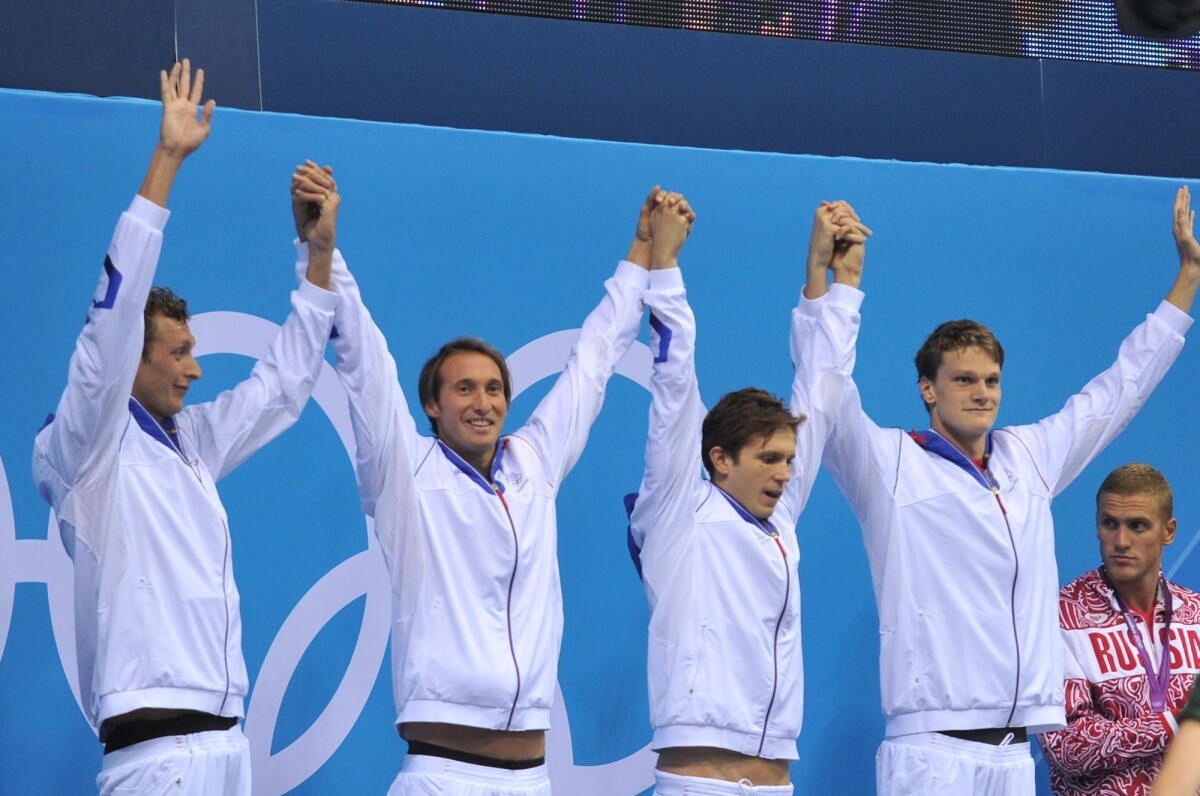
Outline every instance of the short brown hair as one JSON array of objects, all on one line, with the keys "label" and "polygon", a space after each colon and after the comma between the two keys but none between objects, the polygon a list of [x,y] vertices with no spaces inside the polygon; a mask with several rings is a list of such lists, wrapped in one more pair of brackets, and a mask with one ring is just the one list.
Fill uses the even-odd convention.
[{"label": "short brown hair", "polygon": [[[418,395],[422,408],[431,402],[436,403],[441,387],[441,376],[440,369],[445,360],[455,354],[465,352],[482,354],[490,358],[497,366],[500,371],[506,403],[511,403],[511,377],[504,357],[497,349],[480,339],[473,337],[459,337],[445,344],[422,367],[418,384]],[[436,419],[426,413],[434,433],[438,432]]]},{"label": "short brown hair", "polygon": [[1146,495],[1153,499],[1160,512],[1160,518],[1165,522],[1173,517],[1173,491],[1165,476],[1157,469],[1145,463],[1129,463],[1115,469],[1107,476],[1100,486],[1096,496],[1098,511],[1101,499],[1106,493],[1127,497]]},{"label": "short brown hair", "polygon": [[[943,362],[945,353],[973,348],[981,349],[996,361],[997,365],[1002,369],[1004,364],[1004,349],[989,328],[975,321],[967,319],[960,319],[946,322],[937,327],[927,338],[915,356],[915,362],[919,382],[924,379],[934,382]],[[932,405],[925,402],[926,411],[931,413]]]},{"label": "short brown hair", "polygon": [[155,338],[156,330],[156,318],[160,316],[186,324],[190,319],[190,315],[186,301],[166,287],[156,286],[151,288],[144,309],[144,334],[142,360],[146,359],[149,347]]},{"label": "short brown hair", "polygon": [[711,457],[713,447],[720,447],[736,461],[738,452],[756,436],[767,438],[786,427],[793,434],[806,417],[793,415],[783,401],[765,390],[751,387],[728,393],[722,397],[704,419],[702,426],[702,462],[711,479],[715,469]]}]

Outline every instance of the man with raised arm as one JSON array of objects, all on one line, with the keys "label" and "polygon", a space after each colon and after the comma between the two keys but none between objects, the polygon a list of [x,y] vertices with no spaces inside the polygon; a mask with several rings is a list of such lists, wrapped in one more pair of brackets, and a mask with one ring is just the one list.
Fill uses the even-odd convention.
[{"label": "man with raised arm", "polygon": [[1166,748],[1178,729],[1176,715],[1186,702],[1200,664],[1200,594],[1165,580],[1161,570],[1163,549],[1174,541],[1176,530],[1171,487],[1161,472],[1146,464],[1126,464],[1110,473],[1097,491],[1096,529],[1103,564],[1068,584],[1059,592],[1059,622],[1066,649],[1066,729],[1044,734],[1040,739],[1050,770],[1051,788],[1057,796],[1089,796],[1103,794],[1146,796],[1161,766]]},{"label": "man with raised arm", "polygon": [[[397,728],[409,744],[408,757],[390,789],[390,794],[469,794],[473,796],[542,796],[551,792],[544,758],[563,624],[558,567],[555,499],[563,481],[578,459],[603,400],[608,379],[638,333],[648,275],[650,209],[666,195],[656,188],[643,206],[629,257],[605,283],[605,295],[586,320],[564,371],[521,429],[501,436],[511,397],[511,383],[503,355],[479,339],[462,337],[445,344],[423,367],[418,384],[418,397],[434,435],[421,436],[399,385],[396,364],[337,253],[333,279],[342,298],[333,341],[339,374],[348,393],[357,446],[356,473],[364,512],[372,517],[390,573],[393,591],[392,665]],[[330,172],[309,165],[297,173],[297,196],[316,197],[333,184]]]},{"label": "man with raised arm", "polygon": [[928,338],[916,356],[919,391],[930,417],[930,430],[910,433],[879,427],[864,413],[856,387],[851,382],[824,459],[862,526],[880,618],[881,685],[887,733],[877,756],[877,787],[880,794],[1021,796],[1034,792],[1034,769],[1026,735],[1064,727],[1064,658],[1057,620],[1057,574],[1050,503],[1129,422],[1180,352],[1200,274],[1200,244],[1195,242],[1188,190],[1181,187],[1175,200],[1174,233],[1182,266],[1167,299],[1122,343],[1116,363],[1091,381],[1057,413],[1037,423],[993,430],[1001,397],[1002,347],[987,328],[968,319],[944,323]]},{"label": "man with raised arm", "polygon": [[[798,755],[796,742],[801,728],[803,691],[796,522],[808,498],[840,397],[822,387],[822,374],[809,368],[813,358],[798,358],[800,334],[815,323],[808,315],[815,310],[837,314],[839,335],[819,339],[822,366],[836,360],[847,377],[852,368],[859,296],[850,292],[821,303],[802,299],[792,318],[792,351],[796,367],[791,408],[764,390],[750,387],[724,395],[706,416],[700,397],[694,359],[696,328],[676,259],[690,226],[688,205],[660,203],[652,218],[652,269],[645,301],[651,312],[651,350],[655,353],[645,475],[631,515],[630,538],[651,607],[648,678],[654,749],[659,752],[655,792],[660,796],[792,793],[788,766]],[[818,207],[809,250],[809,292],[825,293],[826,270],[835,259],[853,261],[860,273],[868,230],[847,203],[839,202]],[[707,481],[699,476],[698,459],[709,475]]]},{"label": "man with raised arm", "polygon": [[204,72],[192,79],[188,60],[161,74],[163,112],[159,140],[142,188],[118,223],[98,287],[69,366],[67,385],[55,413],[36,437],[32,470],[41,495],[53,507],[62,538],[74,565],[76,638],[81,702],[106,749],[97,784],[101,794],[250,795],[249,746],[238,725],[249,683],[242,653],[238,591],[232,573],[228,521],[214,484],[297,420],[318,376],[338,297],[329,290],[336,198],[324,200],[322,214],[310,223],[310,238],[326,243],[324,256],[314,255],[305,279],[293,294],[291,315],[248,379],[209,403],[183,407],[189,385],[200,377],[186,303],[167,289],[151,288],[161,247],[168,195],[180,166],[208,137],[214,101],[200,107]]}]

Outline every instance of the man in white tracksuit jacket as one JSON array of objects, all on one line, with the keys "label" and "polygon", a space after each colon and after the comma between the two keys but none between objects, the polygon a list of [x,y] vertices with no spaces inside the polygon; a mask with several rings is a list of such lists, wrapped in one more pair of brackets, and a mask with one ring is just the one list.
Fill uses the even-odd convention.
[{"label": "man in white tracksuit jacket", "polygon": [[232,572],[230,527],[214,484],[297,420],[319,374],[338,296],[328,291],[335,206],[312,224],[311,236],[327,243],[292,296],[292,313],[248,379],[210,402],[183,408],[187,387],[202,375],[194,354],[186,304],[168,290],[151,287],[169,214],[164,205],[182,161],[207,139],[213,107],[211,99],[197,120],[204,73],[198,70],[193,86],[187,60],[162,75],[163,116],[159,142],[142,188],[117,225],[97,292],[70,363],[67,385],[54,415],[35,440],[33,471],[40,493],[53,507],[64,544],[74,563],[76,639],[81,699],[85,713],[105,745],[103,768],[96,782],[101,794],[179,793],[193,796],[250,795],[249,747],[238,725],[249,683],[242,653],[239,596]]},{"label": "man in white tracksuit jacket", "polygon": [[[356,470],[363,510],[371,518],[390,572],[393,589],[392,657],[396,723],[410,747],[390,794],[549,794],[550,788],[544,761],[545,737],[554,696],[563,620],[558,568],[555,499],[563,480],[581,455],[591,425],[600,410],[609,377],[634,340],[640,325],[649,263],[648,234],[649,210],[663,193],[656,189],[646,201],[629,258],[605,284],[606,295],[587,318],[565,370],[520,430],[500,436],[512,391],[503,356],[481,341],[464,337],[447,344],[423,369],[419,384],[421,405],[434,426],[435,436],[421,436],[398,381],[396,364],[339,255],[335,256],[334,283],[341,295],[334,341],[337,370],[348,392],[357,445]],[[301,188],[316,196],[331,179],[327,171],[308,168]]]},{"label": "man in white tracksuit jacket", "polygon": [[[651,275],[645,302],[651,311],[651,351],[655,353],[645,475],[631,515],[630,536],[652,611],[649,637],[648,684],[657,763],[656,795],[792,794],[788,764],[795,759],[804,706],[796,522],[809,496],[838,403],[837,395],[828,392],[813,412],[810,392],[844,389],[853,365],[859,295],[853,290],[821,303],[804,299],[793,312],[791,347],[796,368],[790,407],[763,390],[748,388],[725,395],[706,416],[700,397],[694,359],[696,328],[676,259],[688,226],[680,211],[666,202],[655,210]],[[825,293],[826,269],[834,259],[854,259],[860,272],[867,229],[845,202],[818,207],[808,256],[811,288]],[[834,328],[835,333],[813,341],[820,357],[798,358],[801,329]],[[836,314],[838,321],[818,324],[805,316],[814,310]],[[842,378],[827,379],[810,364],[828,367],[835,361]],[[696,461],[702,460],[710,479],[700,478]]]},{"label": "man in white tracksuit jacket", "polygon": [[1200,246],[1193,236],[1188,190],[1182,187],[1176,197],[1174,231],[1181,262],[1178,279],[1164,302],[1122,342],[1116,363],[1091,381],[1057,413],[1035,424],[993,429],[999,405],[1003,350],[988,329],[972,321],[948,321],[931,335],[917,356],[920,393],[930,413],[931,429],[920,433],[878,427],[863,411],[856,386],[851,381],[824,459],[862,526],[880,616],[881,686],[887,733],[877,757],[877,787],[880,794],[1028,796],[1036,788],[1026,734],[1064,727],[1064,662],[1057,620],[1058,584],[1050,503],[1132,419],[1180,351],[1200,275]]}]

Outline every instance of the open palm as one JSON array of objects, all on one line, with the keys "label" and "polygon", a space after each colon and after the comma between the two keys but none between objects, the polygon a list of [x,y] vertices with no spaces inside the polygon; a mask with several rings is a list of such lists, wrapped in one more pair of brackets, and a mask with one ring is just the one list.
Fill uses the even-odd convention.
[{"label": "open palm", "polygon": [[193,83],[188,58],[173,67],[169,75],[166,71],[160,72],[163,112],[160,134],[160,144],[167,149],[186,156],[197,149],[208,138],[215,102],[210,99],[203,107],[203,113],[199,114],[204,82],[204,71],[198,69]]}]

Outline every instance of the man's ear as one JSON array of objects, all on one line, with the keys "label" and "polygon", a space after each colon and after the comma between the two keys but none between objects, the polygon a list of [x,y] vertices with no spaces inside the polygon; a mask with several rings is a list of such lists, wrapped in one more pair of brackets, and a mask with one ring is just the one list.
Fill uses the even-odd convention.
[{"label": "man's ear", "polygon": [[715,446],[710,449],[708,454],[713,467],[713,478],[714,482],[728,477],[732,469],[734,463],[732,458],[721,446]]},{"label": "man's ear", "polygon": [[936,405],[936,398],[933,384],[927,377],[921,377],[919,381],[919,389],[921,397],[925,404],[931,406]]}]

